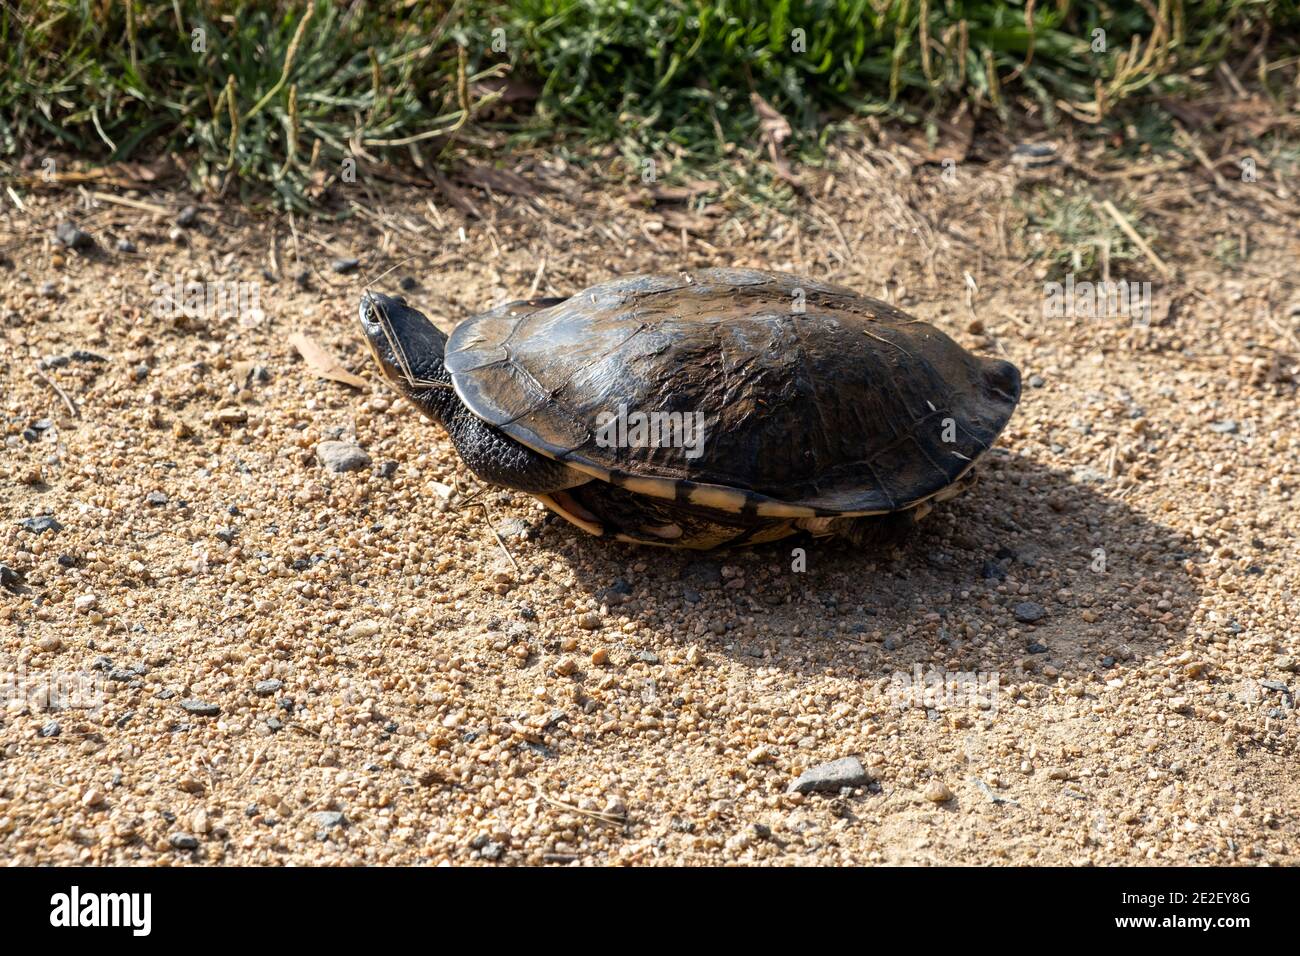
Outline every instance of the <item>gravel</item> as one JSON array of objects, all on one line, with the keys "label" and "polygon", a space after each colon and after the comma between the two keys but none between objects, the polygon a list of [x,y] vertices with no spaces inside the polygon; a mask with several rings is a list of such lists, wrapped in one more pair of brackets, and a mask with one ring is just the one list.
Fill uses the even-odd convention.
[{"label": "gravel", "polygon": [[[1194,238],[1207,228],[1179,205],[1156,206],[1162,252],[1198,290],[1167,323],[1042,319],[1042,283],[1009,210],[1003,236],[987,202],[1005,186],[1000,170],[975,164],[942,190],[924,165],[868,182],[873,164],[855,163],[816,192],[847,242],[768,210],[769,227],[740,234],[720,221],[708,247],[667,227],[683,268],[719,263],[794,270],[890,297],[959,341],[1040,374],[969,492],[942,503],[898,549],[864,553],[807,538],[707,555],[637,547],[585,536],[529,498],[484,486],[461,464],[445,434],[378,381],[356,327],[354,287],[325,278],[300,289],[290,235],[250,212],[127,256],[78,256],[30,237],[79,212],[70,193],[36,190],[0,241],[24,261],[0,277],[0,363],[12,371],[1,390],[0,562],[22,577],[19,592],[0,591],[0,671],[74,676],[103,696],[99,709],[51,706],[38,687],[4,711],[4,859],[17,865],[189,864],[169,835],[189,834],[202,862],[219,865],[491,865],[496,846],[509,865],[1300,865],[1297,711],[1266,680],[1293,687],[1300,650],[1293,600],[1300,582],[1292,503],[1297,491],[1295,345],[1258,316],[1284,317],[1294,302],[1286,230],[1242,203],[1228,232],[1250,229],[1250,269],[1229,274]],[[428,229],[426,247],[457,252],[435,268],[431,255],[404,268],[440,278],[427,308],[444,330],[475,310],[528,295],[538,248],[548,253],[540,295],[663,266],[663,214],[569,171],[578,206],[548,192],[544,216],[495,207],[491,232],[444,208],[440,228],[420,198],[386,197],[387,216]],[[283,275],[261,324],[231,315],[178,326],[122,311],[151,300],[151,275],[258,282],[273,241]],[[316,375],[285,341],[299,327],[366,383],[359,389]],[[368,222],[297,223],[342,249],[381,248]],[[350,444],[393,471],[330,471],[316,453],[324,442]],[[964,241],[930,256],[911,216],[963,224]],[[808,793],[790,783],[851,753],[858,766]],[[31,370],[40,357],[60,357],[44,374],[78,404],[79,418]],[[1193,170],[1163,179],[1161,195],[1196,185]],[[978,676],[978,704],[943,677]],[[959,795],[937,804],[923,796],[935,780]],[[1032,623],[1014,617],[1020,603],[1043,609]],[[321,826],[318,812],[342,813],[346,826]],[[112,236],[134,215],[113,211]]]}]

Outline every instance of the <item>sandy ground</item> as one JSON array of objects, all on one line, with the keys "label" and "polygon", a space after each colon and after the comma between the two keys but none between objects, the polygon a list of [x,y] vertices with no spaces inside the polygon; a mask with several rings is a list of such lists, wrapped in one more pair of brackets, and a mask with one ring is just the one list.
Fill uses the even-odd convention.
[{"label": "sandy ground", "polygon": [[[1300,864],[1296,732],[1298,558],[1293,503],[1298,476],[1296,239],[1283,222],[1163,179],[1164,203],[1151,210],[1176,277],[1156,282],[1152,321],[1043,317],[1043,278],[1007,201],[1016,174],[995,163],[966,172],[956,187],[877,152],[847,153],[791,218],[769,211],[704,222],[552,166],[544,197],[471,194],[486,220],[471,219],[419,188],[344,197],[358,212],[343,226],[259,216],[234,204],[202,205],[193,227],[173,229],[182,194],[139,195],[172,211],[166,218],[67,191],[30,195],[0,221],[0,365],[5,440],[0,465],[0,562],[13,571],[0,595],[0,670],[15,674],[0,721],[0,861],[19,863],[1001,864]],[[444,325],[529,291],[563,295],[616,274],[716,265],[791,269],[889,299],[976,348],[1015,360],[1028,382],[1021,406],[973,491],[937,510],[902,549],[879,555],[808,541],[709,555],[632,548],[587,537],[525,497],[484,488],[460,465],[444,435],[385,390],[369,365],[354,317],[361,282],[396,264],[377,289],[416,279],[408,297]],[[175,319],[153,315],[154,283],[185,279],[259,282],[262,314]],[[931,670],[980,674],[991,701],[904,699],[899,682]],[[807,767],[856,755],[872,779],[840,793],[786,793]],[[316,376],[287,340],[301,329],[367,380],[357,389]],[[372,465],[343,475],[323,469],[315,446],[336,438],[363,446]],[[50,236],[69,215],[98,240],[97,252],[66,252]],[[1231,269],[1210,254],[1218,235],[1248,234],[1247,258]],[[48,686],[76,680],[83,695],[60,709]],[[355,276],[330,269],[347,255],[362,260]]]}]

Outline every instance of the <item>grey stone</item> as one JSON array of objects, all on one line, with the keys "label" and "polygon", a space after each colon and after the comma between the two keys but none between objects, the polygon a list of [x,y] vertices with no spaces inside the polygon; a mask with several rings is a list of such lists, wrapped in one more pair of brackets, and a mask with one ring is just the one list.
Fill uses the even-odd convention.
[{"label": "grey stone", "polygon": [[220,706],[198,699],[191,698],[189,699],[183,699],[180,704],[183,709],[189,713],[201,716],[218,716],[221,712]]},{"label": "grey stone", "polygon": [[836,792],[845,787],[853,787],[864,786],[870,782],[870,778],[858,757],[846,757],[809,768],[789,785],[787,792],[795,793]]},{"label": "grey stone", "polygon": [[78,227],[74,222],[64,220],[58,223],[56,227],[55,235],[58,241],[68,248],[82,250],[92,248],[95,244],[93,237],[88,233]]},{"label": "grey stone", "polygon": [[254,693],[259,696],[271,696],[283,688],[283,682],[278,679],[269,679],[258,682],[254,687]]},{"label": "grey stone", "polygon": [[1018,622],[1025,623],[1035,623],[1046,616],[1047,612],[1043,606],[1034,602],[1022,602],[1015,605],[1013,609],[1013,615]]},{"label": "grey stone", "polygon": [[46,531],[61,531],[63,527],[57,519],[49,515],[41,515],[21,520],[18,523],[21,527],[36,534],[40,534]]},{"label": "grey stone", "polygon": [[354,443],[338,441],[325,441],[318,444],[316,448],[317,457],[328,470],[335,473],[342,473],[364,469],[370,466],[371,459],[364,449]]}]

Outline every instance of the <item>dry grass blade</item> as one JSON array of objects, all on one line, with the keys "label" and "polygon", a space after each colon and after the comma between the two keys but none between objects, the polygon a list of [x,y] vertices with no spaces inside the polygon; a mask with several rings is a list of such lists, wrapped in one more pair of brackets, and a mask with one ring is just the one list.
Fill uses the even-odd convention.
[{"label": "dry grass blade", "polygon": [[1148,259],[1162,274],[1167,280],[1172,274],[1170,268],[1151,248],[1129,221],[1110,200],[1102,200],[1101,207],[1111,217],[1126,235],[1143,253]]},{"label": "dry grass blade", "polygon": [[68,409],[70,414],[75,418],[80,418],[81,416],[79,408],[70,396],[55,382],[49,377],[39,370],[33,370],[33,376],[51,388],[60,398]]},{"label": "dry grass blade", "polygon": [[467,164],[456,170],[454,176],[458,181],[477,186],[486,190],[492,190],[520,196],[539,196],[543,189],[532,181],[510,170],[496,168],[475,164]]},{"label": "dry grass blade", "polygon": [[538,796],[546,803],[552,807],[593,819],[607,826],[621,827],[627,824],[626,817],[611,813],[583,809],[575,805],[550,797],[539,789]]}]

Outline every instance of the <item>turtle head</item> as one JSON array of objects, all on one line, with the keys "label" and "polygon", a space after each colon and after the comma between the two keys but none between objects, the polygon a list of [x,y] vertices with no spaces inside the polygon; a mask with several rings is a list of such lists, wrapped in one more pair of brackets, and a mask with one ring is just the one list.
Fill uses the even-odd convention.
[{"label": "turtle head", "polygon": [[370,350],[383,376],[389,385],[432,417],[442,422],[450,403],[456,401],[449,374],[444,367],[444,353],[447,337],[422,313],[408,305],[403,298],[368,292],[361,297],[359,317]]}]

